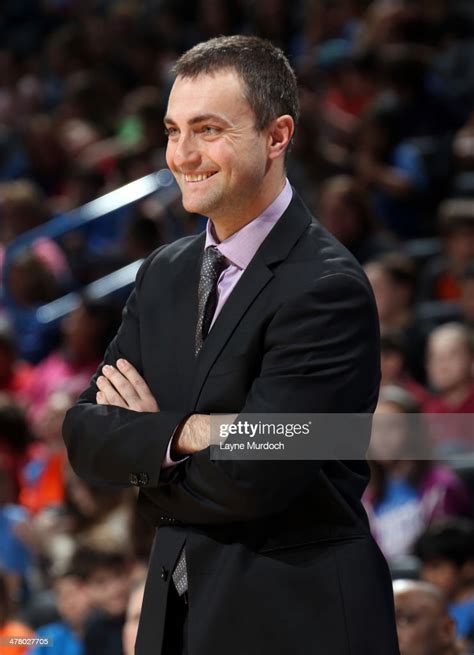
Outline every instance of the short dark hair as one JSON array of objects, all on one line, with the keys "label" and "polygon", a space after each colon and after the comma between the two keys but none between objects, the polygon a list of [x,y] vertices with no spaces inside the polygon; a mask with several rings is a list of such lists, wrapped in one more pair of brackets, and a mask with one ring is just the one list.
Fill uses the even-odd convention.
[{"label": "short dark hair", "polygon": [[379,266],[382,271],[387,275],[394,284],[414,287],[416,283],[416,268],[412,259],[401,253],[390,252],[385,254],[375,261],[375,264]]},{"label": "short dark hair", "polygon": [[459,230],[470,229],[474,229],[474,200],[469,198],[451,198],[441,203],[438,212],[438,225],[441,236],[448,237]]},{"label": "short dark hair", "polygon": [[82,544],[76,547],[68,566],[63,573],[63,577],[70,576],[74,576],[87,583],[97,572],[105,569],[112,573],[119,574],[126,571],[130,561],[129,555],[123,550],[116,547],[112,548],[100,548],[88,545]]},{"label": "short dark hair", "polygon": [[176,76],[184,78],[195,78],[201,74],[208,74],[227,69],[234,69],[240,76],[244,84],[246,98],[256,117],[256,129],[262,132],[278,115],[289,114],[297,124],[299,116],[299,102],[296,76],[288,60],[282,50],[273,45],[270,41],[254,36],[233,35],[217,37],[198,44],[183,54],[177,61],[173,69]]},{"label": "short dark hair", "polygon": [[421,535],[415,544],[414,553],[422,562],[427,562],[435,560],[445,560],[459,567],[463,566],[468,561],[474,559],[474,523],[467,519],[448,519],[434,525]]}]

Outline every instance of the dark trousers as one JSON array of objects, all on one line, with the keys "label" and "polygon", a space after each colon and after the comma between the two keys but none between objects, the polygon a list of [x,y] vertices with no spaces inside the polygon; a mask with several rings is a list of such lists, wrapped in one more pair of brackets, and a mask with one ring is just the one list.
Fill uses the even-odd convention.
[{"label": "dark trousers", "polygon": [[172,581],[169,586],[168,599],[166,614],[166,619],[164,637],[163,642],[162,655],[187,655],[187,593],[180,597],[177,592]]}]

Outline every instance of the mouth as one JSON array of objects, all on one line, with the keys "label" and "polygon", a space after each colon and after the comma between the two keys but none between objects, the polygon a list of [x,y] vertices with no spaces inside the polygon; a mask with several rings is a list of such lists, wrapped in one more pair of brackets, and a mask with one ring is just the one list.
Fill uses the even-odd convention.
[{"label": "mouth", "polygon": [[212,172],[196,174],[184,174],[184,179],[186,183],[197,183],[202,182],[208,179],[213,176],[218,172],[216,171],[212,171]]}]

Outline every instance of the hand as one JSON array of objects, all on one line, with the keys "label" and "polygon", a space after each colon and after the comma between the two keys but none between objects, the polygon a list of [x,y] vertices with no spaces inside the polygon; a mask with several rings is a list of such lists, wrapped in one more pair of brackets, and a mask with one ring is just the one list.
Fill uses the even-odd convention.
[{"label": "hand", "polygon": [[97,404],[115,406],[124,408],[139,412],[156,412],[160,411],[158,405],[147,384],[131,363],[124,359],[118,359],[116,366],[106,365],[102,368],[103,375],[98,378],[96,383],[99,390],[96,396]]}]

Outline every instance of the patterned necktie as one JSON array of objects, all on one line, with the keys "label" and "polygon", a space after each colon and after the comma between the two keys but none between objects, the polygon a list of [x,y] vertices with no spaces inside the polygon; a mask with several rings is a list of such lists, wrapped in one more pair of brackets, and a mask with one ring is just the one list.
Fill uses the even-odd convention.
[{"label": "patterned necktie", "polygon": [[[195,346],[195,356],[199,354],[210,328],[217,304],[217,283],[221,273],[227,265],[226,259],[216,247],[211,246],[205,250],[202,263],[198,292],[198,317],[196,329]],[[177,564],[173,572],[172,577],[176,589],[179,596],[181,596],[188,590],[187,570],[185,548],[183,547]]]},{"label": "patterned necktie", "polygon": [[198,355],[203,345],[204,340],[208,334],[217,305],[217,283],[221,273],[227,265],[226,259],[216,247],[211,246],[206,249],[203,256],[198,292],[198,316],[196,329],[195,346],[195,355]]}]

